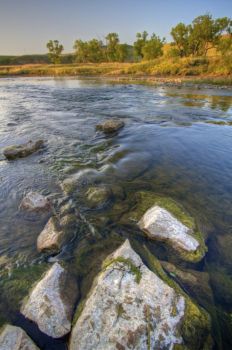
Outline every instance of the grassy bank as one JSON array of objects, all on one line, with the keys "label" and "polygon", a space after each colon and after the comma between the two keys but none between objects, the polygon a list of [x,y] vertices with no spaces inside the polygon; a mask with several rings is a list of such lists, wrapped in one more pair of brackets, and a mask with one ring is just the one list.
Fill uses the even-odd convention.
[{"label": "grassy bank", "polygon": [[221,57],[177,58],[166,58],[162,57],[158,59],[150,61],[144,61],[137,63],[108,63],[64,64],[57,65],[41,64],[15,65],[0,65],[0,77],[15,76],[100,76],[122,79],[135,79],[139,80],[146,79],[152,81],[173,81],[180,82],[185,80],[219,84],[220,85],[232,85],[232,64],[231,60],[222,59]]}]

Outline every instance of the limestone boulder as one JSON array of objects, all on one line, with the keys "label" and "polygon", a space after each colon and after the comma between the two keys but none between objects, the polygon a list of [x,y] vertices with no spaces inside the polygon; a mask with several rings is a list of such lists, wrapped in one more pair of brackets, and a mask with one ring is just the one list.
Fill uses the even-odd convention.
[{"label": "limestone boulder", "polygon": [[97,125],[96,129],[102,131],[107,134],[113,133],[117,131],[123,127],[124,127],[125,123],[122,120],[118,119],[113,119],[115,118],[107,120],[106,121],[102,123]]},{"label": "limestone boulder", "polygon": [[39,349],[34,343],[24,330],[19,327],[14,326],[10,325],[5,325],[7,326],[4,326],[2,331],[0,334],[0,349],[3,350],[39,350]]},{"label": "limestone boulder", "polygon": [[44,141],[42,140],[38,140],[34,142],[30,140],[27,143],[19,145],[15,145],[6,147],[3,151],[4,156],[9,160],[13,160],[15,159],[22,158],[26,157],[39,150],[44,146]]},{"label": "limestone boulder", "polygon": [[24,210],[31,211],[47,211],[51,210],[51,202],[44,196],[37,192],[34,192],[32,191],[28,193],[27,194],[23,199],[20,204],[19,208]]},{"label": "limestone boulder", "polygon": [[36,284],[29,296],[25,301],[21,309],[21,313],[27,318],[35,322],[42,332],[54,338],[60,338],[70,332],[74,306],[76,300],[78,295],[78,289],[75,280],[68,274],[67,270],[58,263],[55,263],[47,272],[43,278]]},{"label": "limestone boulder", "polygon": [[148,349],[173,349],[175,345],[180,349],[209,349],[206,344],[208,340],[210,325],[209,317],[204,311],[200,309],[184,294],[170,286],[155,273],[149,270],[132,248],[128,240],[104,261],[102,271],[97,277],[87,298],[78,309],[75,317],[76,321],[72,330],[69,348],[71,350],[111,350],[116,349],[120,350],[131,349],[143,350]]}]

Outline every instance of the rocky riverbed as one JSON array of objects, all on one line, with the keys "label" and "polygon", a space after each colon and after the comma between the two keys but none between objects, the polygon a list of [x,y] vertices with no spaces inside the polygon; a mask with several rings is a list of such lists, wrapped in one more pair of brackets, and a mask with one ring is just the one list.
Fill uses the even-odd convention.
[{"label": "rocky riverbed", "polygon": [[[3,224],[0,239],[0,319],[1,325],[0,348],[7,349],[118,349],[225,349],[230,347],[231,284],[230,271],[230,195],[232,191],[229,180],[232,163],[222,152],[231,148],[231,133],[228,119],[232,117],[232,92],[192,91],[134,86],[114,86],[87,82],[21,79],[10,82],[2,80],[2,113],[5,119],[0,131],[2,136],[1,189],[0,219]],[[9,97],[15,98],[15,104],[10,107],[6,102]],[[23,98],[24,94],[29,95],[28,103]],[[21,93],[14,94],[14,86]],[[220,118],[227,123],[216,123]],[[32,109],[36,103],[39,110]],[[208,122],[211,117],[215,125]]]}]

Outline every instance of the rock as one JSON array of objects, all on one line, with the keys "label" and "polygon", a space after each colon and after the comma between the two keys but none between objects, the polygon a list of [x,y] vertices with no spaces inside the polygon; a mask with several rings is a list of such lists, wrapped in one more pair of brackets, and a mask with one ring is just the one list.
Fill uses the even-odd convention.
[{"label": "rock", "polygon": [[19,208],[22,209],[30,211],[46,211],[51,209],[51,204],[49,200],[44,196],[39,193],[30,191],[25,197],[24,197],[20,204]]},{"label": "rock", "polygon": [[182,286],[191,294],[191,296],[195,298],[201,305],[206,306],[214,304],[214,299],[212,290],[210,286],[210,278],[208,273],[200,271],[181,269],[170,263],[165,261],[161,262],[163,268]]},{"label": "rock", "polygon": [[140,228],[149,238],[165,242],[167,248],[169,247],[178,253],[179,257],[187,261],[196,262],[200,261],[204,256],[207,249],[204,243],[203,235],[198,230],[195,220],[178,204],[170,198],[158,196],[151,192],[144,192],[146,191],[136,193],[136,208],[122,219],[125,220],[130,220],[136,222]]},{"label": "rock", "polygon": [[108,188],[101,186],[94,186],[96,187],[91,187],[87,190],[86,195],[87,199],[86,197],[87,205],[91,208],[95,208],[95,209],[103,206],[109,201],[112,194],[111,190]]},{"label": "rock", "polygon": [[59,252],[65,240],[65,232],[59,228],[53,216],[52,218],[50,218],[46,225],[40,234],[37,239],[37,248],[39,252],[46,251]]},{"label": "rock", "polygon": [[122,128],[125,124],[122,120],[114,119],[110,119],[108,120],[107,120],[101,124],[98,124],[96,127],[96,129],[102,131],[107,134],[115,132]]},{"label": "rock", "polygon": [[184,250],[192,252],[196,251],[199,246],[199,242],[191,235],[192,231],[191,229],[184,225],[165,209],[158,206],[154,206],[148,210],[141,219],[138,224],[139,224],[140,229],[144,231],[150,238],[154,239],[158,239],[170,241],[172,245]]},{"label": "rock", "polygon": [[34,142],[30,140],[30,141],[24,144],[19,145],[15,145],[7,147],[3,150],[3,153],[5,157],[9,160],[14,160],[14,159],[26,157],[37,151],[43,147],[44,145],[44,141],[42,140],[38,140]]},{"label": "rock", "polygon": [[76,322],[73,327],[70,340],[70,350],[88,350],[135,349],[139,350],[152,349],[171,349],[179,343],[178,349],[210,349],[205,345],[208,340],[210,329],[210,323],[208,315],[194,304],[188,297],[171,287],[158,276],[144,265],[141,259],[131,247],[128,239],[124,244],[106,259],[103,265],[103,269],[96,279],[86,301],[80,305],[75,316]]},{"label": "rock", "polygon": [[21,313],[27,318],[35,322],[42,332],[54,338],[60,338],[70,332],[73,312],[75,301],[76,301],[78,292],[76,282],[59,263],[55,263],[47,272],[40,282],[39,281],[32,291],[29,297],[25,302],[21,309]]},{"label": "rock", "polygon": [[81,188],[94,184],[94,183],[96,179],[99,175],[98,171],[90,168],[91,169],[86,169],[82,170],[66,179],[61,183],[61,187],[63,191],[67,194],[70,194],[79,188]]},{"label": "rock", "polygon": [[3,350],[39,350],[39,349],[30,338],[26,333],[24,330],[19,327],[14,326],[10,325],[6,325],[3,329],[3,330],[0,334],[0,349]]}]

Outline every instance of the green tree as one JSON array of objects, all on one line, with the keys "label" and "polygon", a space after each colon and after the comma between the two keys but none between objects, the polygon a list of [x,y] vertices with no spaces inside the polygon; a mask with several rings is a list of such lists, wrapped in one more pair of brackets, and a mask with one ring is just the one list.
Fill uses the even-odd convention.
[{"label": "green tree", "polygon": [[161,41],[160,37],[153,33],[149,41],[148,39],[142,49],[142,53],[143,57],[145,60],[149,60],[162,56],[163,52],[162,50],[165,39],[162,39]]},{"label": "green tree", "polygon": [[143,58],[143,48],[146,42],[148,37],[148,33],[145,31],[141,32],[143,33],[137,33],[136,36],[136,40],[133,45],[134,47],[134,53],[135,57],[139,59]]},{"label": "green tree", "polygon": [[77,62],[79,62],[83,63],[88,62],[88,43],[81,40],[76,40],[73,47],[75,51],[76,59]]},{"label": "green tree", "polygon": [[46,46],[49,51],[48,55],[50,60],[53,64],[59,64],[61,61],[61,54],[63,50],[64,50],[63,45],[60,44],[58,40],[50,40],[47,44]]},{"label": "green tree", "polygon": [[190,28],[183,23],[180,23],[171,29],[171,34],[173,38],[174,42],[173,44],[176,46],[179,52],[180,57],[188,56],[189,50],[189,30]]},{"label": "green tree", "polygon": [[81,63],[90,62],[100,62],[104,60],[104,47],[102,41],[95,39],[93,39],[89,41],[76,40],[73,47],[74,47],[76,59],[77,62],[83,62]]},{"label": "green tree", "polygon": [[117,61],[117,53],[119,42],[119,37],[117,33],[109,33],[106,37],[106,54],[108,61]]},{"label": "green tree", "polygon": [[129,54],[129,48],[127,44],[118,44],[116,48],[116,53],[117,61],[121,62],[125,62],[128,58]]}]

